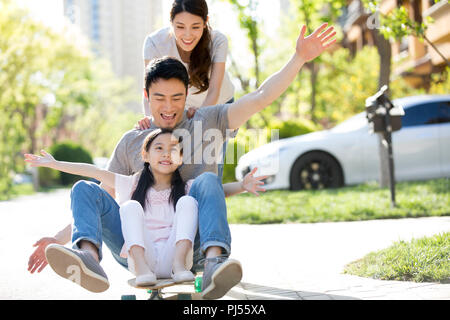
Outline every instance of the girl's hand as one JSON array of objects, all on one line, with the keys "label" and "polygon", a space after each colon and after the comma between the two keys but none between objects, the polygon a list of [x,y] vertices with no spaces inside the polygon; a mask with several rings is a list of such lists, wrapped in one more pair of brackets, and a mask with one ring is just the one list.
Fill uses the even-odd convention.
[{"label": "girl's hand", "polygon": [[41,150],[41,152],[42,156],[39,156],[31,154],[24,154],[25,160],[25,162],[29,162],[32,167],[49,167],[56,161],[52,155],[48,153],[45,150]]},{"label": "girl's hand", "polygon": [[45,256],[45,248],[50,244],[54,243],[58,243],[58,241],[53,237],[44,237],[36,242],[33,246],[33,247],[37,247],[37,248],[30,257],[29,259],[28,266],[28,271],[33,274],[37,269],[38,274],[39,273],[46,267],[48,263]]},{"label": "girl's hand", "polygon": [[268,176],[266,176],[254,177],[255,172],[257,171],[257,167],[255,167],[252,171],[246,174],[242,182],[243,189],[257,196],[259,196],[258,192],[256,191],[260,191],[265,192],[266,190],[260,186],[264,185],[264,181],[260,181],[268,178]]},{"label": "girl's hand", "polygon": [[306,26],[304,25],[301,30],[301,33],[297,41],[296,50],[297,54],[306,62],[310,61],[318,56],[327,48],[336,42],[335,36],[337,32],[333,32],[334,27],[330,27],[325,30],[328,25],[326,22],[319,27],[311,34],[305,38]]}]

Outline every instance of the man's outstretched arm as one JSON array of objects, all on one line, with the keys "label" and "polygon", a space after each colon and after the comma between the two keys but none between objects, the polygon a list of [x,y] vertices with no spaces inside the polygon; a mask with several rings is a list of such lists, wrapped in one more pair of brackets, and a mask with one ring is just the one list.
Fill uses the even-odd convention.
[{"label": "man's outstretched arm", "polygon": [[268,106],[280,96],[284,92],[285,92],[305,63],[312,60],[321,54],[322,52],[336,41],[334,37],[336,33],[333,27],[328,28],[325,22],[310,35],[305,38],[306,26],[303,26],[296,44],[296,51],[286,65],[280,70],[264,81],[257,90],[246,95],[230,105],[228,111],[229,129],[237,129],[247,121],[253,115]]}]

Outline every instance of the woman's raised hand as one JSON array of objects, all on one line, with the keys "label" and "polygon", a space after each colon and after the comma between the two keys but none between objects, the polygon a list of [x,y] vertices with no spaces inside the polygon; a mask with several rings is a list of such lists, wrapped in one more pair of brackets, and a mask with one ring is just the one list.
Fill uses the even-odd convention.
[{"label": "woman's raised hand", "polygon": [[297,54],[306,62],[310,61],[318,56],[326,49],[336,42],[334,27],[327,27],[329,24],[325,23],[320,26],[314,31],[309,36],[305,37],[306,29],[305,25],[302,27],[300,35],[297,41],[296,50]]},{"label": "woman's raised hand", "polygon": [[49,167],[56,161],[52,155],[48,153],[44,150],[41,150],[41,156],[30,154],[24,154],[25,160],[25,162],[29,163],[32,167]]},{"label": "woman's raised hand", "polygon": [[261,181],[269,177],[268,176],[264,176],[254,177],[254,175],[256,172],[258,168],[256,166],[252,171],[246,174],[242,182],[242,185],[245,190],[257,196],[259,196],[258,192],[256,191],[262,191],[262,192],[266,191],[265,189],[260,186],[263,186],[265,182]]},{"label": "woman's raised hand", "polygon": [[135,127],[135,129],[142,130],[146,130],[150,128],[151,126],[152,117],[146,116],[145,117],[138,121],[138,123]]}]

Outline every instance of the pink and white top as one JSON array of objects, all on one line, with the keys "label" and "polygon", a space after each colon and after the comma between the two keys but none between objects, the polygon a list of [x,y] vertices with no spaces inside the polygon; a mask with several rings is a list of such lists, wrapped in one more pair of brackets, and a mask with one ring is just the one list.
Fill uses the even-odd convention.
[{"label": "pink and white top", "polygon": [[[144,219],[146,228],[152,242],[165,241],[168,239],[172,228],[175,212],[173,205],[169,200],[171,189],[167,189],[158,191],[151,187],[147,193],[146,204],[144,211]],[[137,185],[140,173],[130,176],[115,174],[115,187],[116,201],[118,202],[119,206],[130,199]],[[194,179],[186,181],[186,186],[185,190],[187,196],[188,195]],[[126,257],[126,249],[124,245],[120,254],[122,257]]]}]

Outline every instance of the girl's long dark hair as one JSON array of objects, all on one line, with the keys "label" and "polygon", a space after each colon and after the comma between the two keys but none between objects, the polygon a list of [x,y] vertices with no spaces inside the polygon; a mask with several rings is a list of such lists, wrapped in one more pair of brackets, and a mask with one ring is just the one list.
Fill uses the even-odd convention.
[{"label": "girl's long dark hair", "polygon": [[[136,188],[133,193],[131,199],[138,201],[141,205],[143,209],[145,209],[147,196],[147,193],[152,186],[154,185],[155,181],[154,177],[150,169],[150,164],[147,162],[144,163],[144,168],[141,172]],[[173,205],[175,210],[177,201],[183,196],[185,195],[185,186],[186,184],[183,180],[181,176],[178,167],[172,175],[171,186],[171,191],[170,195],[169,200]],[[168,129],[158,129],[151,132],[146,138],[144,142],[142,147],[143,151],[148,152],[153,141],[161,134],[169,133],[173,135],[173,131]],[[183,141],[181,135],[178,139],[178,142],[180,143]],[[183,151],[181,150],[181,156]]]},{"label": "girl's long dark hair", "polygon": [[207,22],[208,11],[208,7],[205,0],[174,0],[170,14],[171,20],[172,22],[178,13],[187,12],[202,18],[206,25],[201,38],[193,50],[190,55],[189,69],[188,71],[191,85],[199,89],[200,90],[194,94],[197,94],[206,91],[209,87],[209,73],[212,62],[210,45],[211,43],[211,35],[210,28]]}]

